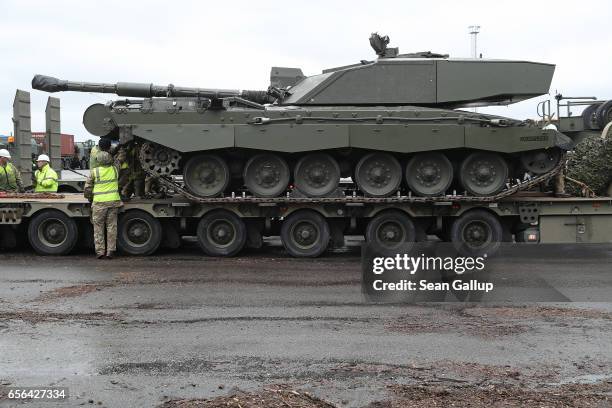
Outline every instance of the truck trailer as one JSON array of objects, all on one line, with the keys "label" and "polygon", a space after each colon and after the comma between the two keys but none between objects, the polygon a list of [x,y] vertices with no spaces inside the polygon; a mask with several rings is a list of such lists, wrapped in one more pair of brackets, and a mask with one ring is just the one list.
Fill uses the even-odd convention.
[{"label": "truck trailer", "polygon": [[[118,228],[118,248],[125,255],[145,256],[153,254],[160,248],[178,249],[186,237],[195,237],[204,254],[211,256],[235,256],[245,248],[262,248],[265,238],[279,236],[287,252],[294,257],[315,257],[323,254],[330,247],[342,247],[346,236],[361,236],[371,245],[381,250],[393,249],[405,242],[433,239],[450,242],[469,251],[486,251],[501,242],[544,243],[612,243],[612,197],[556,197],[551,193],[532,191],[562,171],[561,163],[553,171],[529,180],[516,180],[501,193],[491,197],[472,197],[453,193],[442,196],[428,197],[398,194],[388,197],[370,197],[358,195],[352,183],[342,184],[342,196],[308,197],[290,193],[280,197],[256,197],[239,190],[220,197],[198,197],[189,192],[178,179],[160,178],[168,193],[166,198],[126,200],[121,210]],[[29,245],[40,255],[68,255],[79,246],[93,247],[90,203],[79,193],[45,194],[14,194],[0,193],[0,248],[11,249]],[[566,117],[558,122],[576,122]]]}]

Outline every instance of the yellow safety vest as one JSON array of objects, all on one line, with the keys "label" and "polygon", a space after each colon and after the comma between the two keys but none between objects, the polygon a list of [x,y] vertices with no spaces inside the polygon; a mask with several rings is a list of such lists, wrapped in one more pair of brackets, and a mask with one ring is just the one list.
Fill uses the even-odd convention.
[{"label": "yellow safety vest", "polygon": [[92,170],[94,175],[93,202],[103,202],[120,201],[121,199],[119,194],[118,177],[118,172],[115,166],[99,166]]},{"label": "yellow safety vest", "polygon": [[35,172],[35,177],[36,181],[35,192],[57,192],[58,188],[58,177],[56,172],[51,168],[49,164],[46,164],[43,168]]},{"label": "yellow safety vest", "polygon": [[95,146],[91,148],[89,158],[89,166],[90,170],[91,170],[99,166],[99,165],[96,158],[97,153],[100,151],[98,147],[96,146]]},{"label": "yellow safety vest", "polygon": [[12,163],[8,162],[4,167],[0,165],[0,191],[17,191],[18,188],[16,178],[16,169]]}]

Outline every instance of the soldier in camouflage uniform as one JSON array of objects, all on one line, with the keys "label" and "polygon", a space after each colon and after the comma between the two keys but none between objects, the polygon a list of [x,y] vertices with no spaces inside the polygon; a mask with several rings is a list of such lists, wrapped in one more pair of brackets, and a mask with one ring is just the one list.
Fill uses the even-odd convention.
[{"label": "soldier in camouflage uniform", "polygon": [[97,153],[96,159],[99,166],[92,170],[84,188],[84,194],[86,198],[92,202],[92,220],[94,232],[94,241],[96,254],[98,259],[108,258],[109,259],[113,257],[116,250],[117,230],[117,221],[119,208],[123,205],[119,193],[118,177],[119,173],[119,166],[116,160],[113,164],[113,159],[110,153],[102,151]]},{"label": "soldier in camouflage uniform", "polygon": [[121,147],[117,154],[116,160],[120,162],[120,173],[119,180],[120,192],[122,199],[127,200],[133,195],[137,198],[142,198],[145,194],[145,175],[140,162],[138,152],[138,146],[131,142],[129,145]]},{"label": "soldier in camouflage uniform", "polygon": [[101,151],[110,152],[111,146],[111,140],[102,136],[96,146],[92,147],[89,158],[89,168],[90,170],[98,166],[97,158],[97,154]]}]

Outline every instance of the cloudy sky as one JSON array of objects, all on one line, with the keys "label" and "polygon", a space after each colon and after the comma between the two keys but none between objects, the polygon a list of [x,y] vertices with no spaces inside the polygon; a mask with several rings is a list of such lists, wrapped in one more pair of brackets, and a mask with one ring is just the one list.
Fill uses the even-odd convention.
[{"label": "cloudy sky", "polygon": [[[269,82],[269,70],[272,65],[301,67],[306,75],[319,73],[322,69],[375,57],[368,43],[369,34],[374,31],[391,36],[391,46],[399,47],[401,52],[429,50],[449,54],[453,57],[468,57],[470,52],[469,24],[480,24],[479,50],[485,58],[524,59],[557,64],[550,95],[558,91],[566,95],[612,98],[612,29],[612,2],[591,0],[581,2],[547,1],[332,1],[186,1],[55,1],[0,0],[0,135],[12,132],[12,104],[16,88],[29,90],[32,76],[38,73],[74,80],[108,82],[127,81],[215,88],[265,89]],[[112,95],[60,93],[62,108],[62,131],[83,140],[90,138],[81,123],[83,110],[92,103],[107,101]],[[507,107],[487,108],[487,111],[519,118],[534,118],[537,100],[533,99]],[[32,130],[44,130],[44,109],[48,94],[32,90]]]}]

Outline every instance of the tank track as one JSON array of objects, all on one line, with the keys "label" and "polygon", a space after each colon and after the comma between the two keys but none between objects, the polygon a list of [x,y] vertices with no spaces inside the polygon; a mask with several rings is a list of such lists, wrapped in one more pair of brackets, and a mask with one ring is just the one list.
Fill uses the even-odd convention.
[{"label": "tank track", "polygon": [[[525,181],[515,180],[514,184],[507,184],[505,189],[493,196],[472,196],[455,194],[439,196],[427,197],[408,195],[399,195],[387,197],[367,197],[354,194],[341,197],[292,197],[289,192],[284,196],[268,198],[232,194],[228,196],[206,198],[195,195],[168,177],[158,175],[143,167],[144,172],[148,175],[157,178],[165,187],[178,193],[191,201],[199,203],[225,203],[229,202],[240,203],[259,203],[263,204],[270,203],[347,203],[419,203],[454,202],[497,202],[518,192],[527,190],[548,181],[561,172],[567,161],[567,157],[563,155],[556,166],[550,171]],[[143,162],[141,149],[141,163]]]}]

